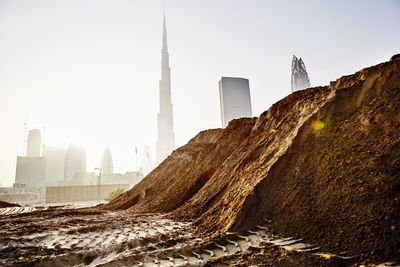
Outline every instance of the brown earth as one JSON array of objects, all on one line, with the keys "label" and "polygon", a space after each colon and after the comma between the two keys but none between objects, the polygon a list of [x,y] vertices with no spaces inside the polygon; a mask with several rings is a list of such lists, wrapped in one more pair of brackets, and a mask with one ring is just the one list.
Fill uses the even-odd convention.
[{"label": "brown earth", "polygon": [[263,266],[286,267],[311,266],[336,267],[337,266],[358,266],[353,259],[329,258],[320,257],[306,252],[289,251],[283,248],[266,243],[265,243],[258,247],[251,247],[244,252],[212,260],[211,260],[205,264],[206,267],[215,266],[223,267],[224,266]]},{"label": "brown earth", "polygon": [[196,237],[192,226],[187,223],[174,222],[161,215],[141,215],[129,214],[124,211],[112,212],[99,210],[94,208],[78,209],[71,206],[60,206],[18,214],[0,215],[0,266],[39,266],[44,267],[85,266],[91,264],[91,266],[135,266],[139,263],[145,263],[154,258],[162,259],[165,254],[172,257],[176,252],[187,256],[190,249],[197,249],[193,241]]},{"label": "brown earth", "polygon": [[258,118],[234,120],[224,129],[217,129],[201,132],[186,145],[174,151],[168,158],[132,189],[103,207],[107,209],[128,209],[135,213],[171,212],[174,218],[195,220],[200,232],[207,232],[215,237],[228,230],[243,231],[263,223],[264,219],[271,220],[270,226],[280,234],[299,237],[334,252],[347,251],[360,257],[375,262],[400,259],[400,56],[393,56],[391,61],[364,69],[352,75],[342,77],[328,86],[309,89],[293,93],[275,104]]},{"label": "brown earth", "polygon": [[18,204],[11,203],[3,201],[0,201],[0,208],[15,207],[20,207],[20,205]]}]

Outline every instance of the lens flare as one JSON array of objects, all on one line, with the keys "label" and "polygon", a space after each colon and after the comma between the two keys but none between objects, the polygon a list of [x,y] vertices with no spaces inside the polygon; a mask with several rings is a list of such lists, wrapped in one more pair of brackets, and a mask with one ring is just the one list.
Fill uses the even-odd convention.
[{"label": "lens flare", "polygon": [[277,130],[274,129],[271,129],[270,132],[273,133]]},{"label": "lens flare", "polygon": [[311,127],[314,131],[319,131],[323,129],[325,127],[325,123],[322,121],[318,120],[314,120],[313,122],[312,120]]}]

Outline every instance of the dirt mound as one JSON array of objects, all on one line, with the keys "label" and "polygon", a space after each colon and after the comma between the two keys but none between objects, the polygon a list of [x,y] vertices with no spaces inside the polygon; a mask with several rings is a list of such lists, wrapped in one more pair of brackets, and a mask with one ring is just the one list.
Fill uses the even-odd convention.
[{"label": "dirt mound", "polygon": [[20,207],[20,205],[18,204],[10,203],[2,201],[0,201],[0,208],[15,207]]},{"label": "dirt mound", "polygon": [[329,86],[335,93],[334,98],[318,110],[300,129],[287,151],[271,168],[264,178],[247,198],[239,213],[235,228],[250,226],[252,222],[247,220],[249,216],[258,221],[265,217],[272,220],[273,228],[279,232],[308,238],[318,243],[321,247],[335,251],[345,250],[360,253],[362,257],[376,260],[400,258],[400,114],[400,57],[397,60],[360,71],[354,75],[341,78]]},{"label": "dirt mound", "polygon": [[213,175],[215,171],[224,161],[240,144],[250,133],[257,118],[253,118],[242,121],[237,121],[233,122],[225,129],[216,129],[201,132],[186,145],[176,150],[164,161],[131,190],[116,199],[105,206],[108,209],[129,209],[136,213],[143,213],[166,212],[172,211],[183,204],[202,188]]},{"label": "dirt mound", "polygon": [[400,57],[393,57],[390,61],[341,78],[325,87],[312,88],[294,93],[275,104],[257,119],[243,119],[232,121],[226,129],[217,129],[202,132],[186,145],[176,150],[140,183],[131,190],[104,207],[108,209],[129,209],[135,213],[168,212],[173,211],[172,217],[195,220],[201,232],[209,232],[216,236],[228,230],[240,231],[249,229],[267,219],[272,220],[271,227],[279,233],[303,238],[319,245],[323,248],[339,252],[345,250],[375,261],[400,258],[400,74]]}]

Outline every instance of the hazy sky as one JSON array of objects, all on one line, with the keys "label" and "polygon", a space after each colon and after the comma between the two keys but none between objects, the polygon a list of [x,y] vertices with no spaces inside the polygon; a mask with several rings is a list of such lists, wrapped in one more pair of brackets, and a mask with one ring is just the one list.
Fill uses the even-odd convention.
[{"label": "hazy sky", "polygon": [[[4,186],[14,183],[16,156],[23,154],[25,120],[32,127],[45,127],[44,142],[51,146],[66,146],[73,141],[86,147],[89,172],[98,166],[104,146],[109,146],[113,155],[115,170],[122,171],[135,169],[134,146],[138,147],[140,153],[144,145],[149,145],[154,151],[156,138],[156,120],[159,109],[158,88],[160,68],[163,1],[127,0],[64,1],[0,0],[0,184]],[[371,1],[361,0],[332,1],[204,0],[199,1],[165,0],[172,83],[172,96],[176,145],[181,146],[201,130],[220,127],[218,81],[222,75],[249,78],[253,112],[256,117],[277,101],[290,93],[290,67],[292,55],[302,57],[306,65],[312,86],[325,85],[339,77],[387,60],[394,54],[400,53],[400,0]]]}]

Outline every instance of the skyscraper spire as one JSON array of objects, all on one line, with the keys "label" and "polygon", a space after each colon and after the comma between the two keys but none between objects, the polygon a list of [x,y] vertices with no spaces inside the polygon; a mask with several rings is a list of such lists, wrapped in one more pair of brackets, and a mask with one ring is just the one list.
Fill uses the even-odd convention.
[{"label": "skyscraper spire", "polygon": [[158,139],[156,145],[156,152],[157,164],[161,163],[173,150],[175,147],[175,136],[173,130],[173,113],[171,99],[171,82],[170,75],[169,58],[167,42],[167,34],[165,13],[164,11],[163,18],[163,33],[161,63],[161,79],[159,84],[160,100],[160,111],[158,115]]},{"label": "skyscraper spire", "polygon": [[305,89],[310,87],[311,86],[309,77],[304,63],[302,59],[298,59],[295,55],[293,55],[292,64],[291,71],[292,69],[291,84],[291,91],[293,92]]},{"label": "skyscraper spire", "polygon": [[164,67],[168,67],[169,69],[169,58],[167,40],[167,34],[166,23],[165,12],[163,15],[163,33],[162,50],[162,68]]}]

